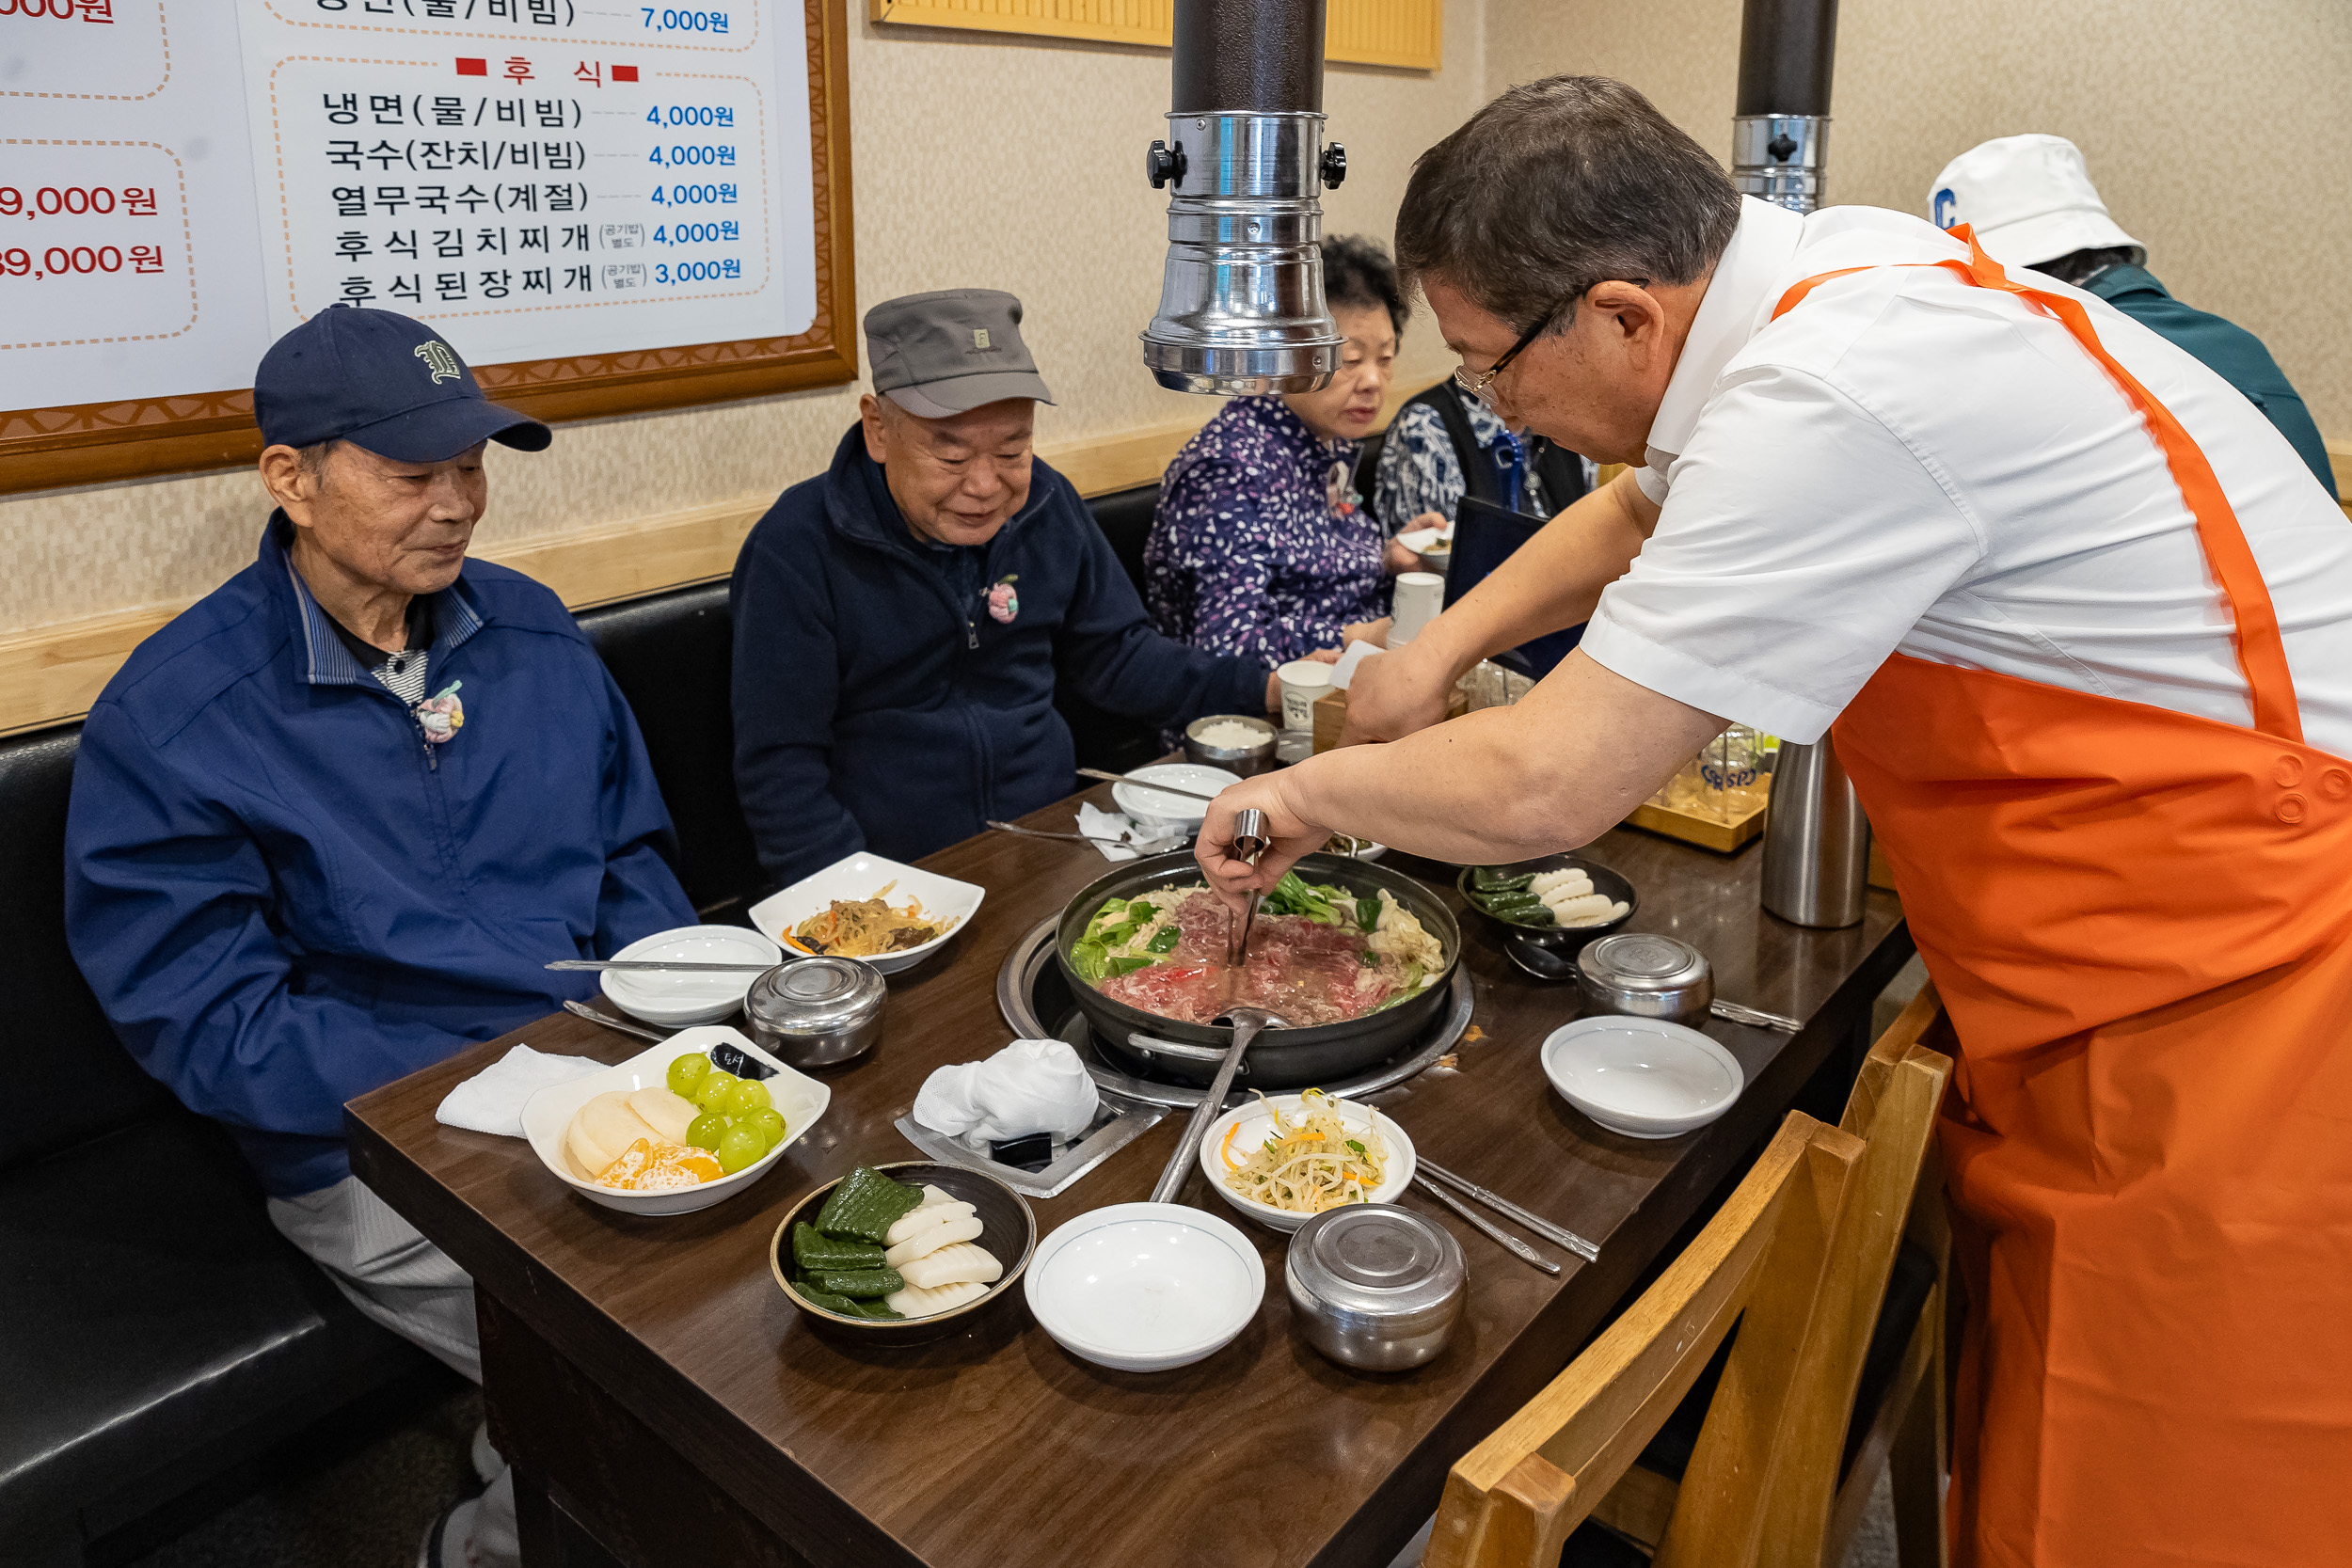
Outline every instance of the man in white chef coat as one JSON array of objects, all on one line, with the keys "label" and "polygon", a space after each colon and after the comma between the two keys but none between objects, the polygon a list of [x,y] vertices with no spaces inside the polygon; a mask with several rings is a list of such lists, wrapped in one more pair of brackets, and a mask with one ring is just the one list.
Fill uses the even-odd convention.
[{"label": "man in white chef coat", "polygon": [[[1963,1563],[2295,1563],[2312,1540],[2352,1540],[2352,1502],[2291,1478],[2352,1473],[2352,1366],[2319,1354],[2352,1303],[2352,529],[2260,411],[2191,356],[2093,297],[2034,275],[2012,280],[1960,235],[1890,211],[1835,207],[1806,216],[1738,196],[1718,165],[1632,89],[1602,78],[1561,77],[1512,88],[1419,160],[1399,215],[1396,252],[1477,391],[1506,420],[1629,472],[1572,507],[1406,648],[1367,662],[1349,692],[1353,746],[1230,789],[1208,813],[1200,856],[1220,892],[1265,886],[1335,830],[1456,863],[1502,863],[1583,845],[1617,823],[1729,721],[1808,743],[1836,729],[1963,1048],[1963,1094],[1944,1136],[1973,1300],[1952,1508]],[[1581,646],[1521,704],[1439,724],[1453,683],[1478,658],[1589,618]],[[1264,810],[1277,845],[1253,869],[1223,852],[1237,808]]]}]

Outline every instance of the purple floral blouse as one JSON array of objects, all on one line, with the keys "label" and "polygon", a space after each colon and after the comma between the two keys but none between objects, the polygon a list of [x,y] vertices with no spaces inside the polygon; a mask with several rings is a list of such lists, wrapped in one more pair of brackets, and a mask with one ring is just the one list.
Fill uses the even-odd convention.
[{"label": "purple floral blouse", "polygon": [[1278,396],[1232,399],[1180,452],[1166,473],[1144,558],[1148,608],[1164,634],[1210,651],[1253,657],[1271,667],[1340,643],[1343,626],[1386,615],[1390,583],[1382,562],[1385,533],[1351,483],[1359,443],[1320,440]]}]

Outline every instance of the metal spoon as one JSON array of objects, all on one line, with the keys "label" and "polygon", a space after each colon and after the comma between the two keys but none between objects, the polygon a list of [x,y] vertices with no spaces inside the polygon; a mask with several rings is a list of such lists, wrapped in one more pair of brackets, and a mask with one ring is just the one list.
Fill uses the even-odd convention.
[{"label": "metal spoon", "polygon": [[[1573,962],[1543,945],[1506,937],[1503,943],[1508,957],[1523,971],[1538,978],[1549,981],[1573,982],[1576,976]],[[1718,999],[1709,1003],[1709,1015],[1720,1020],[1792,1035],[1803,1029],[1801,1021]]]},{"label": "metal spoon", "polygon": [[1241,1006],[1228,1011],[1234,1037],[1212,1081],[1186,1125],[1177,1148],[1153,1189],[1150,1202],[1171,1203],[1184,1183],[1187,1170],[1196,1162],[1209,1127],[1223,1112],[1225,1100],[1245,1053],[1264,1029],[1292,1026],[1287,1019],[1263,1008]]}]

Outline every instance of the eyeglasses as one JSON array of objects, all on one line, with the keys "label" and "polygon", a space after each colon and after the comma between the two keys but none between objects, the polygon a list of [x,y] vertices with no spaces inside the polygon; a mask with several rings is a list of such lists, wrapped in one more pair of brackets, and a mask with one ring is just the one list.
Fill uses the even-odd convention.
[{"label": "eyeglasses", "polygon": [[[1486,371],[1474,375],[1465,367],[1456,367],[1453,378],[1458,387],[1490,407],[1493,404],[1492,389],[1497,380],[1526,349],[1551,325],[1553,322],[1578,299],[1598,286],[1598,282],[1574,289],[1534,322]],[[1638,288],[1646,288],[1652,280],[1645,277],[1625,280]]]}]

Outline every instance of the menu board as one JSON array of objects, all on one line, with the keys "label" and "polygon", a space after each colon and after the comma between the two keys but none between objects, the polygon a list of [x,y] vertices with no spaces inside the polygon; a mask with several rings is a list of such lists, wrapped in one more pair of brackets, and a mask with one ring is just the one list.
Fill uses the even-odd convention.
[{"label": "menu board", "polygon": [[0,415],[0,489],[232,461],[255,450],[246,388],[267,343],[319,311],[349,305],[392,309],[428,321],[463,354],[493,394],[548,417],[628,411],[850,379],[848,205],[839,0],[705,0],[681,8],[592,0],[0,0],[0,402],[27,404]]}]

